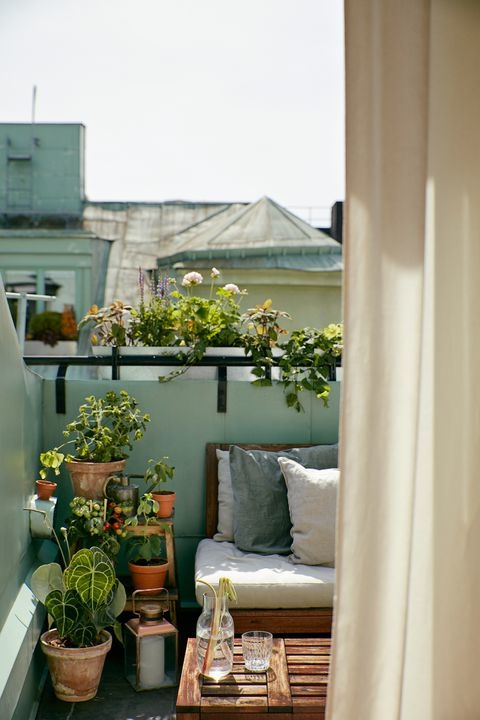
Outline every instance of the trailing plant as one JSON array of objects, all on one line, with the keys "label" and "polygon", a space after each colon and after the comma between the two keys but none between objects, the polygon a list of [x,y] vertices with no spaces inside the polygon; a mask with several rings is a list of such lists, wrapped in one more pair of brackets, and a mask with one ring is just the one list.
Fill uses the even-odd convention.
[{"label": "trailing plant", "polygon": [[280,382],[283,386],[287,404],[299,412],[304,409],[299,396],[305,391],[314,392],[316,397],[323,401],[324,406],[328,406],[328,402],[330,390],[329,380],[334,370],[336,362],[341,356],[343,348],[343,326],[339,324],[331,324],[323,329],[306,328],[292,332],[287,342],[282,345],[283,354],[279,360],[279,365],[281,372]]},{"label": "trailing plant", "polygon": [[[68,439],[63,444],[40,454],[41,469],[40,475],[44,480],[50,470],[56,475],[60,474],[60,467],[64,460],[79,460],[87,462],[109,462],[127,458],[133,447],[133,442],[143,437],[151,415],[140,412],[136,399],[129,395],[127,391],[122,390],[118,393],[109,390],[102,399],[93,395],[85,398],[85,403],[80,406],[77,417],[66,425],[63,435]],[[73,445],[73,453],[66,453],[60,451],[68,445]]]}]

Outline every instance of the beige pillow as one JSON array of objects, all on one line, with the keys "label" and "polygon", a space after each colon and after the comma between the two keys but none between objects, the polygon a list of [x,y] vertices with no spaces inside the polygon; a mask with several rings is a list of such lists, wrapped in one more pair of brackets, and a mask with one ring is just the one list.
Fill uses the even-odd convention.
[{"label": "beige pillow", "polygon": [[293,542],[291,547],[292,553],[288,558],[294,563],[300,563],[308,565],[319,565],[334,566],[335,556],[335,537],[336,503],[339,474],[338,468],[318,470],[305,468],[297,462],[281,456],[278,460],[287,486],[288,501],[292,527],[291,533]]},{"label": "beige pillow", "polygon": [[233,541],[233,493],[231,479],[229,456],[229,451],[217,449],[216,452],[218,463],[218,516],[217,531],[213,539],[217,541]]}]

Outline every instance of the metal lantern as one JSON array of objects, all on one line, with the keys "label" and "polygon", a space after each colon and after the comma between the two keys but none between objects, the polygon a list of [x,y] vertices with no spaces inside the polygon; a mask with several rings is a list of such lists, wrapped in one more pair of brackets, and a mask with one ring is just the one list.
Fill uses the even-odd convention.
[{"label": "metal lantern", "polygon": [[[125,673],[127,678],[136,691],[156,689],[175,685],[177,680],[178,632],[176,628],[163,617],[165,604],[161,602],[156,602],[156,598],[150,598],[138,604],[138,610],[135,609],[135,596],[136,592],[145,593],[145,589],[132,593],[132,611],[136,616],[126,622],[124,627]],[[153,589],[147,592],[156,592],[160,589]]]}]

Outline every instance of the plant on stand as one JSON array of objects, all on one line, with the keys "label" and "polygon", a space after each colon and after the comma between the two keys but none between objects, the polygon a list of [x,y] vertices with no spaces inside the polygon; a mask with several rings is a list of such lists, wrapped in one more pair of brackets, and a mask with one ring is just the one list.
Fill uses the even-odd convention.
[{"label": "plant on stand", "polygon": [[127,537],[127,531],[125,525],[128,509],[112,501],[104,500],[94,500],[78,496],[70,502],[71,515],[66,518],[67,536],[68,543],[70,548],[76,548],[79,544],[83,547],[97,546],[105,552],[114,563],[120,550],[121,541]]},{"label": "plant on stand", "polygon": [[156,460],[150,459],[147,468],[143,477],[147,485],[146,493],[151,493],[153,498],[158,504],[157,516],[161,518],[168,518],[172,516],[176,495],[175,491],[160,489],[163,483],[173,479],[175,472],[175,468],[166,462],[169,458],[165,456]]},{"label": "plant on stand", "polygon": [[[149,414],[142,413],[138,407],[138,402],[123,389],[118,393],[109,390],[102,399],[93,395],[85,398],[85,403],[80,406],[77,417],[67,424],[63,434],[67,439],[63,444],[40,454],[41,469],[40,476],[44,480],[50,470],[58,477],[63,461],[71,475],[75,495],[95,499],[103,497],[106,480],[113,473],[122,471],[134,441],[142,438],[150,418]],[[73,445],[73,453],[65,453],[61,451],[68,445]]]},{"label": "plant on stand", "polygon": [[163,541],[159,529],[162,534],[173,532],[169,523],[161,523],[157,516],[159,506],[152,494],[147,492],[141,496],[136,515],[125,520],[125,526],[129,531],[126,542],[127,548],[128,565],[132,580],[135,589],[147,589],[165,587],[169,566],[168,561],[162,556],[163,550]]},{"label": "plant on stand", "polygon": [[[114,566],[109,557],[99,547],[83,548],[71,556],[65,528],[62,529],[63,541],[59,539],[53,528],[49,526],[60,551],[64,568],[59,563],[49,563],[39,566],[34,572],[31,579],[31,588],[36,597],[45,607],[52,621],[53,627],[41,636],[41,647],[46,656],[55,693],[58,698],[70,702],[87,701],[96,695],[106,655],[112,645],[112,636],[105,628],[112,627],[117,636],[121,638],[121,629],[117,618],[124,609],[126,601],[125,589],[117,577]],[[48,522],[46,513],[42,513],[47,526]]]}]

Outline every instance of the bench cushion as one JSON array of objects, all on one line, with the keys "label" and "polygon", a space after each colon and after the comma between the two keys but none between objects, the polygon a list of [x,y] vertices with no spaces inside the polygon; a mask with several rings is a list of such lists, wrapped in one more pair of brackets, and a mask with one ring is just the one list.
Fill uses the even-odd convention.
[{"label": "bench cushion", "polygon": [[278,461],[283,473],[287,487],[289,509],[292,524],[291,535],[293,541],[291,546],[292,554],[288,557],[292,562],[313,565],[325,565],[334,566],[335,554],[336,504],[339,478],[340,473],[337,468],[318,470],[306,468],[290,459],[281,456]]},{"label": "bench cushion", "polygon": [[[240,501],[246,496],[247,514],[252,513],[247,490],[252,489],[254,493],[261,477],[271,475],[274,483],[281,479],[281,473],[278,463],[278,457],[283,456],[291,458],[305,467],[320,469],[338,467],[338,444],[301,447],[288,447],[280,451],[252,450],[241,450],[239,446],[216,450],[218,486],[218,523],[214,539],[220,541],[234,541],[234,515],[238,517],[245,514],[242,510],[241,501],[234,514],[234,498],[232,486],[231,460],[230,453],[234,453],[234,469],[240,494]],[[284,547],[280,550],[284,553],[289,553],[291,543],[290,532],[290,520],[285,486],[282,481],[285,495],[284,500],[286,511]],[[262,547],[260,543],[243,543],[241,536],[238,544],[245,550],[256,552],[270,552],[274,550],[270,547]],[[254,527],[260,525],[255,518]]]},{"label": "bench cushion", "polygon": [[195,562],[196,597],[199,604],[203,604],[203,595],[207,588],[198,579],[205,579],[216,587],[221,576],[228,576],[235,585],[238,601],[234,607],[246,609],[250,608],[265,609],[288,608],[312,608],[333,607],[335,569],[323,566],[311,566],[291,563],[286,557],[277,554],[263,555],[240,551],[232,542],[220,542],[205,538],[198,545]]}]

